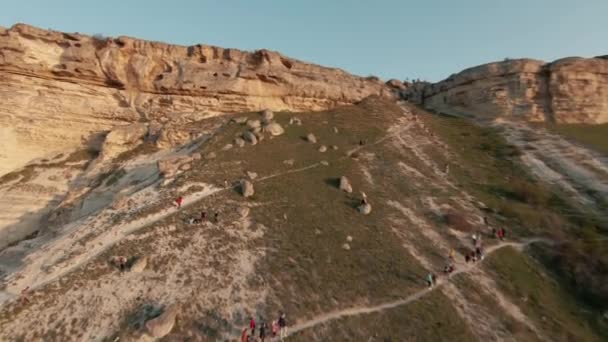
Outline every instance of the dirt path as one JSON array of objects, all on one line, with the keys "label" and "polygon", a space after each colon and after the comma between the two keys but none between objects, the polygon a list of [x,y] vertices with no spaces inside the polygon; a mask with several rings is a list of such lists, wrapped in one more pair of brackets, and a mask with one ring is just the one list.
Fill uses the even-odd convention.
[{"label": "dirt path", "polygon": [[[453,277],[461,273],[468,273],[478,264],[474,264],[466,267],[455,270],[450,277],[445,280],[440,279],[434,287],[430,289],[426,288],[415,293],[405,298],[398,300],[374,306],[364,307],[355,307],[329,313],[318,316],[310,320],[289,327],[288,332],[288,336],[313,327],[346,317],[383,311],[411,303],[440,288],[449,281]],[[486,256],[504,247],[513,247],[520,250],[533,243],[546,243],[551,244],[552,242],[544,238],[533,238],[520,242],[504,242],[486,249]]]}]

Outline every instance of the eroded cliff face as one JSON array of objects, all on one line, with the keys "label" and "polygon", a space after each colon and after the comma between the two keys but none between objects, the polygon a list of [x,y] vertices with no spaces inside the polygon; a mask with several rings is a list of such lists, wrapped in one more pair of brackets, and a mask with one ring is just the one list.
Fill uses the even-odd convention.
[{"label": "eroded cliff face", "polygon": [[155,120],[162,123],[175,116],[188,117],[194,120],[220,113],[236,112],[264,109],[298,111],[321,110],[358,101],[370,95],[391,96],[391,90],[378,80],[356,77],[338,69],[327,68],[291,59],[274,52],[262,50],[252,53],[203,45],[179,46],[124,37],[113,39],[43,30],[19,23],[9,29],[0,28],[0,160],[0,175],[48,153],[76,147],[94,138],[96,134],[118,125]]},{"label": "eroded cliff face", "polygon": [[425,86],[422,92],[423,103],[427,108],[451,114],[490,119],[500,118],[511,119],[520,119],[528,121],[544,121],[564,123],[586,123],[595,124],[608,122],[608,60],[604,58],[566,58],[550,63],[528,59],[510,60],[487,64],[468,69],[454,75],[443,81]]}]

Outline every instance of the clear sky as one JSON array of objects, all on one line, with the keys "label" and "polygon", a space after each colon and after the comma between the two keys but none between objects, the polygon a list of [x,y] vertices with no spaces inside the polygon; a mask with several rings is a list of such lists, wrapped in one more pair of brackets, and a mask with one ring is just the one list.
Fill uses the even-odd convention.
[{"label": "clear sky", "polygon": [[19,0],[6,2],[0,10],[0,25],[7,27],[19,22],[56,30],[113,36],[124,35],[185,45],[201,43],[250,50],[265,48],[278,51],[291,57],[324,65],[338,67],[359,75],[376,75],[384,79],[418,78],[437,81],[470,66],[507,58],[527,57],[548,60],[577,55],[586,57],[608,54],[608,0],[416,0],[369,0],[365,1],[317,0],[218,0],[214,1],[198,0]]}]

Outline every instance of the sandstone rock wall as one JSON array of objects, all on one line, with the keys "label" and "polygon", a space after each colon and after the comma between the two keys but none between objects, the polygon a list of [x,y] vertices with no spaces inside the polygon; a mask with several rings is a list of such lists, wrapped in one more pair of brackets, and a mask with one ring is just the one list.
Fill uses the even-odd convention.
[{"label": "sandstone rock wall", "polygon": [[568,58],[549,63],[528,59],[510,60],[487,64],[467,69],[440,82],[424,86],[421,98],[425,107],[450,114],[491,119],[499,117],[511,119],[521,119],[529,121],[544,121],[564,123],[587,123],[594,124],[608,122],[608,60],[603,58]]},{"label": "sandstone rock wall", "polygon": [[358,101],[370,95],[390,95],[392,91],[378,80],[356,77],[338,69],[326,68],[288,58],[272,51],[260,50],[253,53],[204,45],[182,46],[139,40],[127,37],[107,38],[48,31],[18,23],[9,29],[0,29],[0,151],[0,175],[36,157],[84,143],[95,133],[105,131],[114,126],[147,120],[167,121],[170,115],[196,114],[199,118],[220,113],[264,109],[298,111],[321,110]]}]

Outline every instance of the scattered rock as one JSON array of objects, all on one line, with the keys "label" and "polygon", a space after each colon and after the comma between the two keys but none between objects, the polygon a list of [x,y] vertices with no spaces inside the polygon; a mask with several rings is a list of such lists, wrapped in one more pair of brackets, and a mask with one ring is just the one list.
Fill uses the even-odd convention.
[{"label": "scattered rock", "polygon": [[362,214],[366,215],[370,214],[372,209],[370,204],[369,203],[367,204],[363,204],[358,207],[358,211]]},{"label": "scattered rock", "polygon": [[188,156],[172,156],[164,159],[158,160],[157,164],[159,171],[165,178],[169,178],[175,175],[181,164],[189,163],[192,159]]},{"label": "scattered rock", "polygon": [[186,164],[181,165],[179,169],[183,171],[185,171],[190,170],[192,166],[190,166],[192,165],[188,163]]},{"label": "scattered rock", "polygon": [[252,144],[252,145],[256,145],[258,142],[258,140],[255,134],[250,131],[245,131],[243,134],[243,139],[248,142]]},{"label": "scattered rock", "polygon": [[352,236],[348,235],[350,236],[347,236],[346,240],[348,241],[346,242],[352,242],[353,240]]},{"label": "scattered rock", "polygon": [[248,118],[246,117],[237,117],[239,118],[235,118],[231,119],[231,121],[236,123],[239,124],[245,124],[248,120]]},{"label": "scattered rock", "polygon": [[329,162],[324,160],[319,163],[324,166],[329,166]]},{"label": "scattered rock", "polygon": [[318,150],[319,152],[323,153],[327,151],[327,147],[325,145],[321,145]]},{"label": "scattered rock", "polygon": [[343,249],[348,251],[349,250],[351,249],[350,245],[348,243],[344,243],[342,246]]},{"label": "scattered rock", "polygon": [[142,258],[138,258],[133,264],[130,269],[130,271],[137,273],[139,273],[143,271],[146,268],[147,264],[147,258],[143,257]]},{"label": "scattered rock", "polygon": [[254,133],[259,142],[263,141],[265,137],[264,136],[262,132],[260,131]]},{"label": "scattered rock", "polygon": [[284,160],[283,163],[287,165],[292,166],[294,165],[294,159],[287,159],[289,160]]},{"label": "scattered rock", "polygon": [[298,118],[296,117],[292,117],[294,118],[290,118],[289,124],[291,125],[295,124],[300,126],[301,124],[302,126],[302,121]]},{"label": "scattered rock", "polygon": [[214,159],[216,158],[216,154],[215,152],[212,152],[208,153],[205,157],[205,158],[211,160],[209,159]]},{"label": "scattered rock", "polygon": [[274,117],[274,115],[272,111],[268,109],[266,109],[261,112],[262,119],[267,121],[270,122]]},{"label": "scattered rock", "polygon": [[249,207],[242,206],[242,207],[237,208],[237,212],[241,218],[244,218],[248,216],[250,211]]},{"label": "scattered rock", "polygon": [[259,128],[261,127],[261,123],[260,120],[247,120],[246,125],[247,123],[247,127],[249,127],[251,129]]},{"label": "scattered rock", "polygon": [[241,193],[245,198],[252,196],[254,193],[254,189],[253,184],[249,181],[244,179],[242,180],[241,181]]},{"label": "scattered rock", "polygon": [[114,200],[112,203],[111,208],[114,210],[124,209],[128,205],[129,201],[129,198],[126,196],[122,195],[118,195]]},{"label": "scattered rock", "polygon": [[248,177],[252,180],[256,179],[258,175],[256,172],[247,171],[246,173]]},{"label": "scattered rock", "polygon": [[163,186],[163,187],[168,185],[172,183],[176,179],[172,178],[166,178],[162,181],[161,186]]},{"label": "scattered rock", "polygon": [[337,145],[333,145],[330,147],[334,150],[338,150],[338,146]]},{"label": "scattered rock", "polygon": [[229,150],[233,148],[233,145],[229,143],[225,145],[222,149],[224,151],[225,151]]},{"label": "scattered rock", "polygon": [[175,304],[165,309],[165,310],[161,315],[146,322],[145,325],[150,335],[155,338],[161,338],[167,335],[172,329],[175,323],[175,319],[178,312],[178,308]]},{"label": "scattered rock", "polygon": [[260,132],[261,132],[262,129],[261,126],[259,127],[252,128],[249,130],[256,134]]},{"label": "scattered rock", "polygon": [[192,160],[200,160],[202,158],[201,153],[200,153],[196,152],[198,153],[193,153],[191,156]]},{"label": "scattered rock", "polygon": [[340,179],[339,186],[340,190],[342,190],[348,193],[352,193],[353,189],[352,190],[352,186],[349,181],[345,176],[342,176]]},{"label": "scattered rock", "polygon": [[337,127],[333,127],[333,132],[337,134],[338,132],[339,134],[339,131]]},{"label": "scattered rock", "polygon": [[318,227],[316,230],[315,228],[315,235],[321,235],[322,233],[320,229],[319,231]]},{"label": "scattered rock", "polygon": [[234,145],[236,145],[238,147],[243,147],[245,144],[245,140],[241,139],[243,138],[237,137],[234,141]]},{"label": "scattered rock", "polygon": [[284,129],[281,126],[281,125],[275,122],[272,122],[264,126],[264,132],[268,132],[269,133],[273,136],[278,136],[283,134],[284,133]]},{"label": "scattered rock", "polygon": [[310,133],[306,136],[306,140],[311,143],[316,143],[317,141],[317,140],[314,134]]},{"label": "scattered rock", "polygon": [[283,219],[285,220],[289,219],[288,218],[287,214],[283,214]]}]

